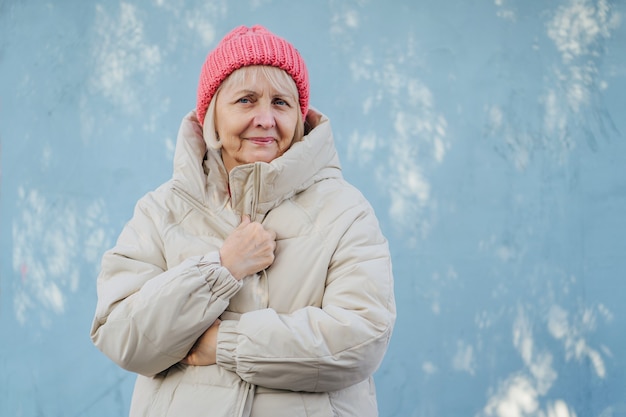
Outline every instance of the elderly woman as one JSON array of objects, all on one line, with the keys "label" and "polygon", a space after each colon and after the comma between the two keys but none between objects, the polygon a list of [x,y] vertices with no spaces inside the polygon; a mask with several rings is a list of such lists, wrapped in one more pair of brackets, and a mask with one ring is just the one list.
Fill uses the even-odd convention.
[{"label": "elderly woman", "polygon": [[343,179],[328,118],[308,107],[309,89],[307,70],[299,53],[291,44],[260,26],[235,28],[209,54],[201,71],[196,111],[185,116],[178,137],[172,179],[139,200],[133,216],[123,230],[115,247],[105,253],[98,281],[98,303],[91,333],[93,343],[118,365],[138,374],[130,411],[130,416],[215,417],[376,416],[378,412],[372,375],[379,366],[387,348],[395,319],[395,310],[390,255],[375,214],[361,193]]}]

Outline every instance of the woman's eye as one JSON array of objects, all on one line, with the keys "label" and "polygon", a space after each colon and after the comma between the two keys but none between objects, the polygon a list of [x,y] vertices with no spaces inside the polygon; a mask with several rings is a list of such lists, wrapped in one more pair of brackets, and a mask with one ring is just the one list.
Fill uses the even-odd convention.
[{"label": "woman's eye", "polygon": [[238,100],[238,102],[243,104],[247,104],[251,102],[250,98],[246,97],[243,97]]},{"label": "woman's eye", "polygon": [[276,98],[274,101],[274,103],[280,106],[287,106],[289,105],[285,100]]}]

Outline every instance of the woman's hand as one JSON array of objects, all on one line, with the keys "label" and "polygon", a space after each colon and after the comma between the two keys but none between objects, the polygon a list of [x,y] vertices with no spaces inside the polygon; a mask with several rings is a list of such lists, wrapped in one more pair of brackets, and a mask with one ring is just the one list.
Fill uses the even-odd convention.
[{"label": "woman's hand", "polygon": [[216,319],[214,323],[201,335],[187,355],[181,362],[182,364],[197,366],[206,366],[216,364],[217,336],[221,320]]},{"label": "woman's hand", "polygon": [[251,222],[250,217],[244,214],[240,225],[228,236],[220,250],[220,257],[222,265],[227,268],[236,279],[240,280],[246,276],[256,273],[270,266],[274,260],[274,253],[276,246],[276,235],[273,231],[264,229],[263,225],[258,222]]}]

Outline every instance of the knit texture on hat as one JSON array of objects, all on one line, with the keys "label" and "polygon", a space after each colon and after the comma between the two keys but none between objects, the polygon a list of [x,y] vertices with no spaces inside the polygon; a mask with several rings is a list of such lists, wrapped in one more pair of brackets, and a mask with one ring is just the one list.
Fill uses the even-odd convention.
[{"label": "knit texture on hat", "polygon": [[215,49],[209,53],[201,70],[197,95],[197,104],[196,111],[199,122],[203,125],[207,109],[213,96],[222,82],[234,71],[245,66],[260,65],[266,65],[280,68],[287,72],[294,80],[299,93],[299,104],[304,119],[308,110],[309,90],[308,73],[304,61],[295,47],[285,40],[275,35],[260,25],[250,27],[242,26],[235,28],[222,39]]}]

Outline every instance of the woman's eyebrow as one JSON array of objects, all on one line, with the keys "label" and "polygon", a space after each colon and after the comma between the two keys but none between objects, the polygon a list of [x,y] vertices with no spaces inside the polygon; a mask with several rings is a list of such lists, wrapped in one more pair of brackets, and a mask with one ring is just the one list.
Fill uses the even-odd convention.
[{"label": "woman's eyebrow", "polygon": [[236,90],[235,94],[238,95],[254,95],[259,94],[254,90],[246,89],[242,89],[240,90]]},{"label": "woman's eyebrow", "polygon": [[[261,95],[258,91],[246,88],[240,90],[236,90],[234,93],[235,96],[242,96],[242,95],[246,96],[253,95],[258,96],[256,95]],[[296,97],[291,93],[285,90],[281,91],[274,91],[272,95],[270,96],[273,98],[290,98],[295,99]]]},{"label": "woman's eyebrow", "polygon": [[287,90],[275,90],[271,96],[273,98],[283,98],[296,99],[296,96],[295,96],[290,92]]}]

